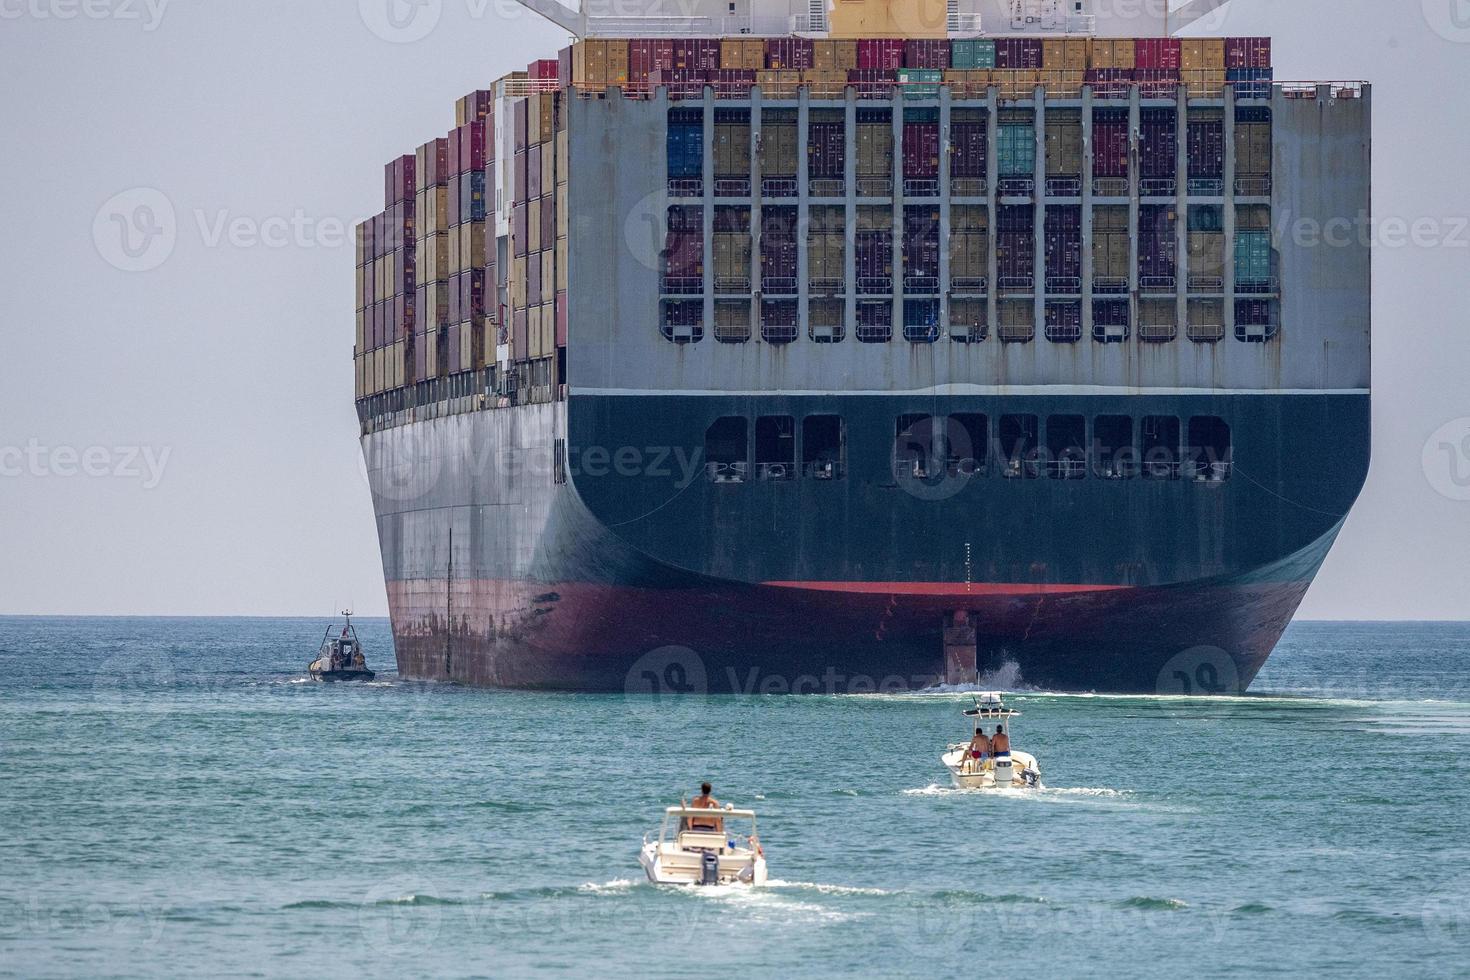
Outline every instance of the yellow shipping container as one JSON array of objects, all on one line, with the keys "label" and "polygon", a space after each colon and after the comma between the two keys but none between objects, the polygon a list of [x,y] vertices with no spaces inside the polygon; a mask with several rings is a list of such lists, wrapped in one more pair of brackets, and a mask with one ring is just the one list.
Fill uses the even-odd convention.
[{"label": "yellow shipping container", "polygon": [[541,238],[541,212],[543,205],[543,199],[537,199],[530,202],[527,206],[527,250],[532,253],[540,251],[542,247]]},{"label": "yellow shipping container", "polygon": [[1131,70],[1135,68],[1135,53],[1136,47],[1134,39],[1096,39],[1091,43],[1090,66],[1101,69],[1111,68]]},{"label": "yellow shipping container", "polygon": [[963,70],[945,70],[944,75],[944,83],[951,88],[953,98],[985,98],[992,79],[992,71],[988,69],[965,69]]},{"label": "yellow shipping container", "polygon": [[446,281],[450,274],[448,233],[439,233],[420,240],[418,247],[416,277],[418,284]]},{"label": "yellow shipping container", "polygon": [[544,138],[542,128],[542,115],[540,104],[544,93],[538,92],[530,94],[527,98],[527,142],[529,146],[542,142]]},{"label": "yellow shipping container", "polygon": [[420,192],[417,197],[416,232],[421,236],[447,230],[449,226],[448,221],[448,187],[443,185],[438,185]]},{"label": "yellow shipping container", "polygon": [[813,55],[813,69],[820,71],[840,71],[844,72],[857,68],[857,40],[819,40],[814,42]]},{"label": "yellow shipping container", "polygon": [[756,73],[756,85],[761,88],[763,96],[778,98],[795,98],[800,84],[800,72],[791,71],[763,70]]},{"label": "yellow shipping container", "polygon": [[513,308],[519,310],[525,309],[526,305],[527,273],[527,260],[525,256],[514,258],[509,285],[509,290]]},{"label": "yellow shipping container", "polygon": [[765,66],[765,45],[763,40],[753,39],[734,39],[729,38],[721,40],[721,69],[763,70]]},{"label": "yellow shipping container", "polygon": [[555,186],[556,170],[556,155],[554,143],[550,143],[543,148],[541,155],[541,186],[543,195],[551,194]]},{"label": "yellow shipping container", "polygon": [[1226,82],[1226,70],[1221,69],[1210,69],[1190,70],[1182,72],[1182,77],[1190,98],[1222,98]]},{"label": "yellow shipping container", "polygon": [[465,264],[465,271],[485,268],[487,264],[485,230],[485,225],[482,221],[459,225],[461,261]]},{"label": "yellow shipping container", "polygon": [[991,74],[992,84],[999,89],[1000,98],[1013,100],[1034,98],[1035,89],[1042,84],[1042,72],[1035,70],[993,70]]},{"label": "yellow shipping container", "polygon": [[1209,70],[1218,69],[1223,71],[1226,67],[1226,42],[1224,38],[1207,38],[1203,40],[1204,48],[1204,69]]},{"label": "yellow shipping container", "polygon": [[446,235],[446,242],[447,262],[449,273],[453,275],[463,272],[465,267],[461,249],[462,240],[458,228],[453,232]]},{"label": "yellow shipping container", "polygon": [[567,256],[568,252],[567,239],[562,238],[557,241],[555,253],[556,289],[557,293],[564,293],[568,291],[568,279]]},{"label": "yellow shipping container", "polygon": [[556,145],[556,168],[555,172],[556,182],[559,187],[566,184],[570,174],[569,159],[569,143],[568,134],[564,131],[557,134]]},{"label": "yellow shipping container", "polygon": [[1089,65],[1091,42],[1088,38],[1069,38],[1064,41],[1064,48],[1063,69],[1071,71],[1085,71]]},{"label": "yellow shipping container", "polygon": [[558,239],[564,240],[569,237],[569,225],[566,188],[565,184],[558,186],[557,197],[556,226]]},{"label": "yellow shipping container", "polygon": [[1072,96],[1079,96],[1085,77],[1085,72],[1078,70],[1049,70],[1042,72],[1042,83],[1048,96],[1054,98]]},{"label": "yellow shipping container", "polygon": [[543,292],[554,291],[553,287],[556,282],[556,251],[550,248],[540,254],[541,268],[541,280]]},{"label": "yellow shipping container", "polygon": [[808,87],[810,98],[832,98],[839,99],[844,97],[847,84],[847,71],[816,69],[801,72],[802,85]]}]

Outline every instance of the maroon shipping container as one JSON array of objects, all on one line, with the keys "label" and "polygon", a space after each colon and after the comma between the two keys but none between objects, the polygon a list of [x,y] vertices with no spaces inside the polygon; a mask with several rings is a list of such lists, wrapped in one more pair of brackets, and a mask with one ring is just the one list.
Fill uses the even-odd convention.
[{"label": "maroon shipping container", "polygon": [[1218,180],[1223,178],[1224,168],[1224,136],[1222,119],[1206,120],[1188,122],[1187,149],[1189,170],[1188,175],[1190,179]]},{"label": "maroon shipping container", "polygon": [[460,321],[479,318],[485,316],[485,270],[477,269],[463,273],[459,276],[460,302]]},{"label": "maroon shipping container", "polygon": [[1127,98],[1134,74],[1130,69],[1108,68],[1088,69],[1085,74],[1085,83],[1092,88],[1096,98]]},{"label": "maroon shipping container", "polygon": [[925,278],[937,280],[939,273],[939,215],[929,206],[915,207],[904,208],[903,247],[905,279]]},{"label": "maroon shipping container", "polygon": [[1127,110],[1099,110],[1095,112],[1092,137],[1094,158],[1093,175],[1097,177],[1128,177],[1129,135],[1128,129],[1129,117]]},{"label": "maroon shipping container", "polygon": [[1137,69],[1132,73],[1142,98],[1163,98],[1172,99],[1176,97],[1181,83],[1181,72],[1176,69]]},{"label": "maroon shipping container", "polygon": [[673,41],[661,39],[636,39],[629,41],[629,60],[628,77],[630,90],[635,92],[646,91],[650,88],[650,76],[657,71],[673,70]]},{"label": "maroon shipping container", "polygon": [[1175,178],[1177,171],[1177,140],[1175,111],[1171,109],[1157,109],[1152,108],[1142,110],[1140,121],[1139,154],[1140,162],[1140,176],[1146,180]]},{"label": "maroon shipping container", "polygon": [[384,255],[401,248],[406,244],[412,243],[414,239],[414,201],[410,200],[395,204],[387,209],[383,222],[383,237],[380,242],[380,254]]},{"label": "maroon shipping container", "polygon": [[937,120],[932,122],[903,122],[903,176],[907,178],[937,178],[939,171],[939,125]]},{"label": "maroon shipping container", "polygon": [[756,83],[756,71],[752,69],[717,69],[709,72],[709,78],[718,97],[733,98],[746,97]]},{"label": "maroon shipping container", "polygon": [[667,277],[680,280],[701,279],[703,274],[703,235],[700,231],[671,230],[667,237],[664,255],[664,268]]},{"label": "maroon shipping container", "polygon": [[887,39],[862,39],[857,41],[857,68],[861,70],[895,71],[903,67],[904,53],[904,44],[903,40]]},{"label": "maroon shipping container", "polygon": [[414,155],[406,155],[398,158],[385,165],[385,207],[390,207],[395,204],[413,200],[416,192],[416,159]]},{"label": "maroon shipping container", "polygon": [[1139,259],[1139,276],[1147,278],[1172,278],[1175,274],[1176,252],[1176,238],[1174,224],[1174,209],[1168,205],[1141,205],[1139,215],[1138,241]]},{"label": "maroon shipping container", "polygon": [[1012,70],[1038,70],[1043,68],[1043,41],[1038,38],[997,38],[995,42],[996,50],[996,68]]},{"label": "maroon shipping container", "polygon": [[1181,69],[1181,55],[1182,47],[1181,40],[1177,38],[1138,38],[1135,43],[1135,69],[1159,69],[1177,71]]},{"label": "maroon shipping container", "polygon": [[648,74],[648,86],[652,89],[666,87],[670,98],[697,98],[703,96],[704,89],[708,81],[708,71],[688,70],[659,69]]},{"label": "maroon shipping container", "polygon": [[395,270],[394,281],[390,284],[393,294],[399,296],[412,296],[416,283],[415,250],[411,244],[396,250],[391,264]]},{"label": "maroon shipping container", "polygon": [[766,39],[765,56],[766,68],[770,70],[808,70],[814,68],[814,45],[811,39],[792,37],[780,37]]},{"label": "maroon shipping container", "polygon": [[512,335],[511,340],[513,357],[518,360],[523,360],[527,358],[529,349],[528,342],[528,316],[526,310],[515,311],[512,320]]},{"label": "maroon shipping container", "polygon": [[845,124],[839,121],[810,123],[808,142],[809,166],[809,177],[816,179],[839,179],[845,176]]},{"label": "maroon shipping container", "polygon": [[497,157],[495,134],[494,116],[493,111],[486,115],[482,121],[484,129],[483,150],[483,158],[488,169]]},{"label": "maroon shipping container", "polygon": [[[1066,205],[1062,206],[1048,206],[1045,215],[1045,238],[1044,242],[1046,275],[1048,279],[1048,291],[1067,292],[1073,287],[1080,289],[1080,282],[1082,261],[1081,206]],[[1063,282],[1052,283],[1055,278]]]},{"label": "maroon shipping container", "polygon": [[528,151],[523,150],[516,153],[513,165],[513,178],[512,183],[513,203],[523,204],[528,201],[529,182]]},{"label": "maroon shipping container", "polygon": [[971,179],[984,179],[987,175],[987,129],[985,121],[955,121],[951,128],[951,177]]},{"label": "maroon shipping container", "polygon": [[1257,68],[1271,68],[1271,39],[1267,37],[1232,37],[1226,39],[1226,69]]},{"label": "maroon shipping container", "polygon": [[527,74],[530,80],[549,81],[555,81],[559,79],[559,59],[539,59],[527,65]]},{"label": "maroon shipping container", "polygon": [[687,39],[673,42],[672,69],[691,70],[709,72],[719,70],[721,66],[720,41],[713,39]]},{"label": "maroon shipping container", "polygon": [[543,144],[537,144],[530,147],[527,153],[527,192],[526,199],[530,201],[541,197],[545,189],[542,186]]},{"label": "maroon shipping container", "polygon": [[889,98],[897,84],[897,70],[861,69],[848,70],[848,82],[859,97],[868,97]]},{"label": "maroon shipping container", "polygon": [[912,39],[904,42],[904,67],[912,69],[948,69],[950,65],[951,49],[948,39]]},{"label": "maroon shipping container", "polygon": [[459,129],[458,172],[463,173],[485,169],[485,122],[476,121]]},{"label": "maroon shipping container", "polygon": [[568,329],[568,308],[566,292],[560,292],[556,294],[555,309],[555,340],[556,346],[563,348],[567,347]]},{"label": "maroon shipping container", "polygon": [[542,205],[540,209],[541,223],[541,240],[544,249],[553,249],[556,236],[556,215],[555,200],[553,195],[548,195],[542,199]]},{"label": "maroon shipping container", "polygon": [[461,172],[460,162],[461,152],[460,142],[461,138],[461,131],[458,127],[450,130],[448,134],[447,159],[448,166],[447,175],[451,177]]},{"label": "maroon shipping container", "polygon": [[447,138],[439,138],[426,145],[433,147],[427,155],[427,173],[423,175],[425,186],[431,187],[446,184],[449,175],[448,154],[449,142]]},{"label": "maroon shipping container", "polygon": [[470,120],[483,120],[493,111],[494,93],[487,90],[478,90],[466,96],[470,103]]},{"label": "maroon shipping container", "polygon": [[513,111],[514,117],[513,121],[514,127],[514,149],[518,153],[524,150],[528,144],[528,100],[522,99],[515,102]]},{"label": "maroon shipping container", "polygon": [[511,223],[512,227],[513,253],[515,257],[525,257],[528,252],[528,206],[524,203],[518,203],[513,207]]}]

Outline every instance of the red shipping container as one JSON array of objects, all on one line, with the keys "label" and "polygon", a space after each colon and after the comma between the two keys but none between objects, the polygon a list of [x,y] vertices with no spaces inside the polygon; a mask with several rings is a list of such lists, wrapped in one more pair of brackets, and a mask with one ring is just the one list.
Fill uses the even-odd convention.
[{"label": "red shipping container", "polygon": [[463,173],[485,169],[485,122],[476,121],[460,128],[458,163],[458,172]]},{"label": "red shipping container", "polygon": [[718,40],[707,39],[674,40],[672,54],[672,68],[676,70],[688,70],[709,72],[720,70],[720,44]]},{"label": "red shipping container", "polygon": [[1135,69],[1160,69],[1174,71],[1180,70],[1182,65],[1181,58],[1182,47],[1181,40],[1177,38],[1138,38],[1135,43]]},{"label": "red shipping container", "polygon": [[655,71],[673,70],[673,41],[661,39],[637,39],[629,41],[629,59],[628,75],[630,91],[639,92],[648,91],[650,87],[650,77]]},{"label": "red shipping container", "polygon": [[555,328],[556,332],[555,346],[566,348],[568,341],[568,325],[567,292],[561,292],[556,294],[556,305],[555,310],[556,324]]},{"label": "red shipping container", "polygon": [[422,175],[426,188],[446,184],[449,175],[448,156],[448,148],[449,142],[447,138],[438,138],[432,142],[432,149],[426,156],[428,165],[426,174]]},{"label": "red shipping container", "polygon": [[996,68],[1010,70],[1038,70],[1043,68],[1043,41],[1038,38],[997,38],[995,42],[996,48]]},{"label": "red shipping container", "polygon": [[809,129],[808,147],[809,159],[809,177],[816,179],[839,179],[845,176],[845,124],[839,121],[826,122],[811,122]]},{"label": "red shipping container", "polygon": [[1129,141],[1128,123],[1129,119],[1127,110],[1102,110],[1095,113],[1093,129],[1093,140],[1094,162],[1093,173],[1095,177],[1126,177],[1128,173]]},{"label": "red shipping container", "polygon": [[695,98],[702,97],[708,78],[708,72],[693,70],[669,70],[659,69],[648,74],[648,86],[652,89],[667,87],[669,98]]},{"label": "red shipping container", "polygon": [[857,41],[857,69],[862,70],[895,71],[903,67],[904,51],[904,44],[903,40],[887,39],[862,39]]},{"label": "red shipping container", "polygon": [[1226,69],[1257,68],[1271,68],[1271,39],[1267,37],[1234,37],[1226,39]]},{"label": "red shipping container", "polygon": [[1088,69],[1085,74],[1085,83],[1092,88],[1096,98],[1127,98],[1134,73],[1128,69],[1104,68],[1104,69]]},{"label": "red shipping container", "polygon": [[951,173],[953,177],[972,179],[987,177],[987,130],[984,121],[955,121],[951,128]]},{"label": "red shipping container", "polygon": [[413,200],[416,190],[416,159],[414,155],[407,155],[398,158],[385,165],[385,207],[390,207],[395,204]]},{"label": "red shipping container", "polygon": [[559,59],[540,59],[530,63],[527,68],[528,77],[532,80],[549,81],[557,81],[559,76]]},{"label": "red shipping container", "polygon": [[849,70],[848,77],[849,84],[860,98],[889,98],[897,84],[897,70],[860,69]]},{"label": "red shipping container", "polygon": [[915,39],[904,42],[904,67],[915,69],[949,69],[951,55],[950,42],[946,39]]},{"label": "red shipping container", "polygon": [[529,352],[528,337],[528,318],[526,310],[518,310],[513,315],[513,324],[511,341],[513,358],[517,360],[526,360]]},{"label": "red shipping container", "polygon": [[672,230],[668,233],[664,257],[665,273],[667,277],[679,279],[697,279],[703,276],[703,234],[698,231],[680,231]]},{"label": "red shipping container", "polygon": [[939,123],[931,122],[903,122],[903,176],[907,178],[926,178],[937,177],[939,172]]},{"label": "red shipping container", "polygon": [[766,68],[770,70],[807,70],[814,68],[814,45],[811,39],[791,37],[767,38],[765,48]]}]

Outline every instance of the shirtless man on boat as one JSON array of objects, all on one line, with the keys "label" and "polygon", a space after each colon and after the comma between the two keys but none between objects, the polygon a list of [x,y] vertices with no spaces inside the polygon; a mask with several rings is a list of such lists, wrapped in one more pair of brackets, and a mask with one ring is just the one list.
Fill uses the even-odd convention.
[{"label": "shirtless man on boat", "polygon": [[992,749],[991,741],[986,735],[983,728],[977,727],[973,738],[967,749],[968,762],[967,766],[970,772],[977,772],[983,768],[986,760]]},{"label": "shirtless man on boat", "polygon": [[[690,803],[690,808],[719,810],[722,806],[712,795],[712,787],[710,783],[706,782],[701,785],[701,794]],[[723,833],[723,819],[713,816],[707,820],[702,818],[689,818],[690,830]]]}]

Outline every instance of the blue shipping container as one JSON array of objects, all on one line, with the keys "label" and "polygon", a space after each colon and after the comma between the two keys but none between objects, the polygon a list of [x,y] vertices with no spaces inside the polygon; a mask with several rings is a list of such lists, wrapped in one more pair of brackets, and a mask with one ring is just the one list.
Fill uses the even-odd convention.
[{"label": "blue shipping container", "polygon": [[1036,159],[1036,141],[1034,129],[1031,125],[1007,123],[999,126],[997,138],[997,149],[1000,176],[1030,176],[1034,174]]},{"label": "blue shipping container", "polygon": [[459,213],[460,223],[485,221],[487,210],[485,197],[486,171],[477,170],[461,175],[459,184],[460,192],[460,204]]},{"label": "blue shipping container", "polygon": [[1227,82],[1234,88],[1237,99],[1270,99],[1272,83],[1274,72],[1272,68],[1242,68],[1227,70]]},{"label": "blue shipping container", "polygon": [[1235,274],[1237,285],[1255,285],[1267,283],[1270,277],[1271,259],[1270,232],[1262,230],[1244,230],[1236,232],[1235,249]]},{"label": "blue shipping container", "polygon": [[961,70],[992,69],[996,67],[996,49],[994,40],[957,40],[952,42],[952,68]]},{"label": "blue shipping container", "polygon": [[668,172],[669,178],[696,178],[702,176],[703,166],[703,122],[670,121],[667,142]]}]

